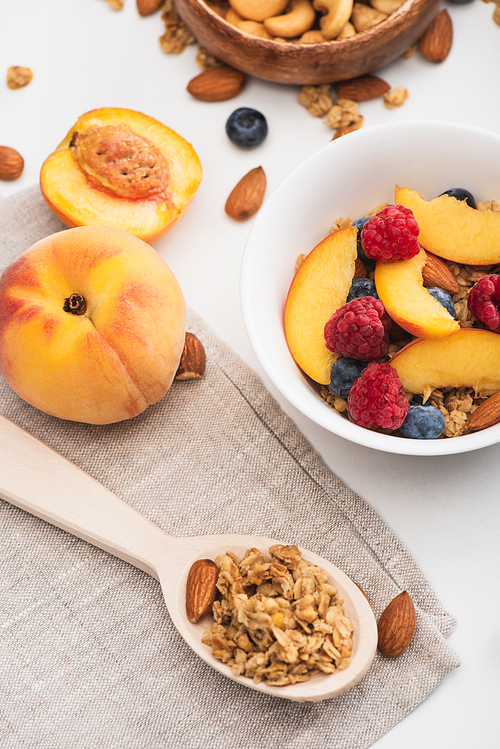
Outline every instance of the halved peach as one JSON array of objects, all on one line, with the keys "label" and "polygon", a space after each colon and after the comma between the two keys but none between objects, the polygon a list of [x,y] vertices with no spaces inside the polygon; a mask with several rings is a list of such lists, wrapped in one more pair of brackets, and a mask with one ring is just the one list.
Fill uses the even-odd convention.
[{"label": "halved peach", "polygon": [[426,202],[419,193],[408,188],[396,187],[395,202],[411,209],[420,228],[419,243],[426,249],[439,256],[456,262],[477,265],[487,265],[500,263],[500,212],[476,210],[470,207],[466,202],[447,195],[442,195]]},{"label": "halved peach", "polygon": [[389,362],[397,371],[405,389],[409,392],[422,394],[429,389],[448,387],[472,387],[478,396],[488,396],[500,391],[500,335],[492,332],[478,329],[463,329],[445,338],[428,340],[418,339],[411,342],[394,356]]},{"label": "halved peach", "polygon": [[353,279],[357,249],[356,237],[357,229],[351,226],[340,230],[328,236],[309,253],[296,272],[289,289],[285,305],[284,320],[286,340],[291,354],[295,361],[307,375],[317,382],[323,384],[329,384],[331,366],[338,357],[326,348],[324,337],[324,328],[331,315],[345,303]]},{"label": "halved peach", "polygon": [[436,300],[423,285],[422,270],[426,262],[426,251],[422,248],[418,254],[406,260],[393,262],[377,263],[375,270],[375,282],[378,294],[391,318],[405,330],[413,335],[423,338],[438,338],[447,336],[460,329],[458,321],[454,319],[441,303]]},{"label": "halved peach", "polygon": [[40,177],[41,192],[52,211],[69,227],[92,225],[107,225],[124,230],[144,240],[151,242],[166,234],[182,217],[190,206],[201,180],[201,164],[192,146],[174,131],[152,118],[132,110],[116,108],[102,108],[88,112],[80,117],[57,148],[42,165]]}]

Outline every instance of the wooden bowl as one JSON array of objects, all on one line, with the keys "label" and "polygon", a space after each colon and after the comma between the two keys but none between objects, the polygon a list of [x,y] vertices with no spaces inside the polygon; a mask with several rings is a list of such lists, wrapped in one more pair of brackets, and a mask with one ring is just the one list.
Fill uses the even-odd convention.
[{"label": "wooden bowl", "polygon": [[441,0],[408,0],[396,11],[380,24],[349,38],[311,45],[273,42],[250,35],[231,25],[201,0],[176,0],[176,7],[181,17],[202,45],[225,63],[241,71],[265,80],[288,84],[319,84],[349,79],[371,72],[392,61],[406,51],[419,38],[429,25],[441,4]]}]

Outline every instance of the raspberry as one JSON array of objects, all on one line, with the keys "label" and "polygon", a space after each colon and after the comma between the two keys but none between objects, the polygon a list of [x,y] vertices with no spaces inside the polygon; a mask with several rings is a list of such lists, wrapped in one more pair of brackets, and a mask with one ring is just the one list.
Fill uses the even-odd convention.
[{"label": "raspberry", "polygon": [[391,326],[391,321],[381,301],[370,296],[356,298],[340,307],[330,318],[325,326],[324,333],[326,347],[331,351],[339,355],[364,361],[369,361],[380,358],[386,354],[388,341],[388,332]]},{"label": "raspberry", "polygon": [[481,278],[471,289],[468,298],[468,307],[472,314],[490,330],[494,332],[500,333],[500,275],[488,275]]},{"label": "raspberry", "polygon": [[395,430],[401,426],[407,414],[409,405],[402,383],[396,370],[387,363],[370,362],[351,388],[347,402],[347,410],[351,421],[363,427],[372,429],[381,428]]},{"label": "raspberry", "polygon": [[367,257],[384,262],[391,262],[410,258],[419,253],[420,249],[417,239],[419,232],[419,227],[411,210],[401,205],[387,205],[383,210],[373,217],[366,223],[361,231],[361,239],[362,247]]}]

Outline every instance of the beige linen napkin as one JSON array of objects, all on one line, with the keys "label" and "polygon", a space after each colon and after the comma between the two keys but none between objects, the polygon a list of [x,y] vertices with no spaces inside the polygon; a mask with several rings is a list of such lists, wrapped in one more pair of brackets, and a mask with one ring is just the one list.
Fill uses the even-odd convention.
[{"label": "beige linen napkin", "polygon": [[[323,703],[293,703],[254,692],[221,676],[194,655],[171,624],[158,584],[150,576],[0,500],[0,744],[3,749],[163,749],[312,749],[362,749],[369,746],[419,704],[460,661],[445,640],[454,624],[410,554],[372,509],[329,470],[251,370],[191,311],[187,325],[205,344],[208,362],[204,380],[176,381],[164,399],[134,419],[109,426],[94,426],[54,419],[26,404],[0,379],[0,412],[67,457],[170,534],[185,535],[233,532],[270,536],[301,545],[331,560],[366,589],[377,617],[391,599],[406,588],[416,604],[417,630],[409,651],[395,660],[377,655],[370,671],[351,692]],[[47,208],[36,187],[0,202],[0,269],[37,240],[64,227]]]}]

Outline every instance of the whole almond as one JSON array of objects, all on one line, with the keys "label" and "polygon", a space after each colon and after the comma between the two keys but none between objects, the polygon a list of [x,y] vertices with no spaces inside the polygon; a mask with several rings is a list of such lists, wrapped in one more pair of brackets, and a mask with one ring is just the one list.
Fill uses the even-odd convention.
[{"label": "whole almond", "polygon": [[234,219],[241,221],[248,219],[258,211],[262,204],[266,188],[266,174],[261,166],[253,169],[249,172],[239,181],[230,194],[225,205],[225,210],[228,215]]},{"label": "whole almond", "polygon": [[362,101],[378,97],[390,90],[390,85],[382,79],[373,75],[360,76],[360,77],[340,82],[336,84],[336,90],[338,98],[350,99],[356,101]]},{"label": "whole almond", "polygon": [[441,62],[445,60],[449,53],[452,45],[453,35],[453,29],[452,20],[447,10],[442,8],[437,14],[423,35],[420,39],[420,50],[423,56],[428,60],[432,62]]},{"label": "whole almond", "polygon": [[430,287],[437,287],[446,291],[450,294],[454,294],[458,292],[459,288],[456,278],[444,260],[429,252],[426,252],[426,262],[422,270],[422,274],[425,286]]},{"label": "whole almond", "polygon": [[176,380],[198,379],[204,376],[206,365],[206,354],[202,343],[194,334],[187,332],[186,334],[184,348],[181,357],[180,363],[175,376]]},{"label": "whole almond", "polygon": [[218,67],[204,71],[195,77],[188,83],[187,90],[193,97],[201,101],[212,102],[222,101],[230,99],[240,93],[244,86],[246,78],[244,74],[230,67]]},{"label": "whole almond", "polygon": [[138,11],[141,16],[145,16],[150,14],[157,10],[160,6],[163,0],[137,0],[137,7]]},{"label": "whole almond", "polygon": [[500,393],[496,393],[485,400],[471,415],[468,420],[464,433],[476,432],[494,425],[500,422]]},{"label": "whole almond", "polygon": [[24,160],[20,154],[14,149],[7,146],[0,146],[0,180],[11,181],[17,179],[22,173],[24,166]]},{"label": "whole almond", "polygon": [[186,586],[186,611],[187,617],[191,622],[196,623],[206,616],[211,610],[217,592],[216,585],[218,574],[218,569],[216,564],[210,559],[199,559],[191,567],[189,571]]},{"label": "whole almond", "polygon": [[404,591],[391,601],[382,614],[378,623],[378,649],[383,655],[391,657],[396,657],[404,653],[408,648],[414,635],[416,624],[416,620],[414,607],[412,599],[406,591]]},{"label": "whole almond", "polygon": [[366,272],[366,268],[363,262],[360,258],[356,258],[355,261],[355,269],[353,278],[357,278],[366,277],[367,273]]}]

